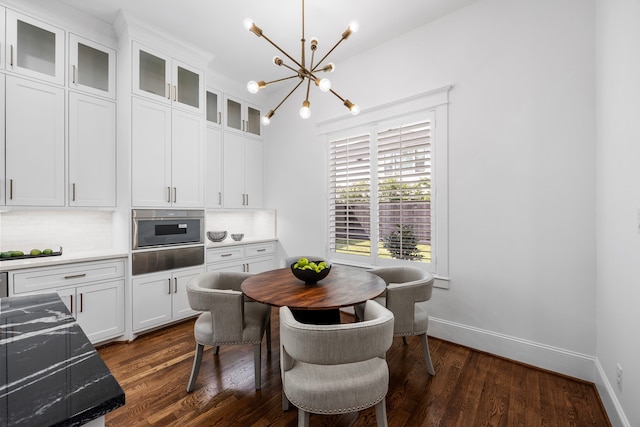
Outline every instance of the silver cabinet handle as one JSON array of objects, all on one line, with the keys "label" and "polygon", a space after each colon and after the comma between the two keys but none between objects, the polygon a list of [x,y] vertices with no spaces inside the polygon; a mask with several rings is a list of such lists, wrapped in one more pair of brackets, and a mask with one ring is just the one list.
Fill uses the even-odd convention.
[{"label": "silver cabinet handle", "polygon": [[169,83],[167,83],[167,99],[171,100],[171,84]]},{"label": "silver cabinet handle", "polygon": [[76,184],[74,183],[72,183],[72,201],[76,201]]},{"label": "silver cabinet handle", "polygon": [[14,53],[14,47],[12,43],[10,46],[10,66],[13,67],[14,65],[13,61]]},{"label": "silver cabinet handle", "polygon": [[218,205],[222,205],[222,195],[220,191],[218,194]]},{"label": "silver cabinet handle", "polygon": [[73,311],[73,295],[70,295],[70,311],[73,316],[74,309]]},{"label": "silver cabinet handle", "polygon": [[177,85],[174,85],[174,97],[173,101],[176,102],[177,100]]},{"label": "silver cabinet handle", "polygon": [[76,79],[76,75],[77,69],[76,65],[73,65],[72,68],[73,73],[72,74],[72,82],[73,84],[77,84]]},{"label": "silver cabinet handle", "polygon": [[9,199],[12,200],[13,198],[13,179],[10,179],[9,182]]},{"label": "silver cabinet handle", "polygon": [[83,293],[80,293],[80,307],[79,312],[82,313],[83,311]]},{"label": "silver cabinet handle", "polygon": [[86,276],[86,273],[82,273],[80,274],[65,276],[64,275],[64,279],[72,279],[81,278]]},{"label": "silver cabinet handle", "polygon": [[177,293],[178,291],[177,278],[174,278],[174,293]]},{"label": "silver cabinet handle", "polygon": [[177,187],[173,187],[174,195],[173,199],[173,203],[176,203],[177,201]]},{"label": "silver cabinet handle", "polygon": [[228,257],[233,255],[230,253],[226,253],[228,254],[221,254],[221,257]]},{"label": "silver cabinet handle", "polygon": [[168,294],[170,295],[172,293],[171,288],[171,280],[169,277],[168,282]]},{"label": "silver cabinet handle", "polygon": [[258,249],[257,252],[263,252],[267,250],[264,248],[262,249]]},{"label": "silver cabinet handle", "polygon": [[170,203],[171,203],[171,187],[168,186],[167,189],[167,202]]},{"label": "silver cabinet handle", "polygon": [[222,120],[221,113],[220,111],[218,114],[218,124],[221,124]]}]

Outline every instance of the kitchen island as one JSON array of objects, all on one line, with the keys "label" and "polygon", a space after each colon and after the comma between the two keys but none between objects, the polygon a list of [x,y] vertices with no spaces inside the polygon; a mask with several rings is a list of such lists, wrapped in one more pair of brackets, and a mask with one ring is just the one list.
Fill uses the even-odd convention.
[{"label": "kitchen island", "polygon": [[15,426],[58,426],[103,425],[105,414],[125,404],[124,392],[56,292],[41,294],[0,299],[0,425]]}]

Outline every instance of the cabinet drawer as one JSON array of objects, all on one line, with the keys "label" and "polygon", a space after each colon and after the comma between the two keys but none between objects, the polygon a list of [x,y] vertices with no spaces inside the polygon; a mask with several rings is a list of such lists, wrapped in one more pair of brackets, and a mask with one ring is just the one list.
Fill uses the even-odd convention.
[{"label": "cabinet drawer", "polygon": [[13,276],[13,289],[16,294],[70,286],[109,279],[124,277],[125,273],[125,260],[104,262],[70,264],[62,267],[42,268],[36,268],[14,273]]},{"label": "cabinet drawer", "polygon": [[255,244],[247,245],[245,249],[245,256],[249,257],[252,256],[264,255],[269,254],[273,254],[275,251],[275,243],[269,242],[270,243]]},{"label": "cabinet drawer", "polygon": [[207,249],[207,263],[226,261],[242,258],[244,257],[244,248],[241,246],[231,246],[231,247],[211,249]]}]

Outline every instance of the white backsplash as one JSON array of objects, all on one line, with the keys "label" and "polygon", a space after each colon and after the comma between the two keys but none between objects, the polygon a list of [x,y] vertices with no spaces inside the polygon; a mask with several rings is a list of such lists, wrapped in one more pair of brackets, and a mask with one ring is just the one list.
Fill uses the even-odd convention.
[{"label": "white backsplash", "polygon": [[228,236],[226,240],[231,241],[230,234],[244,233],[244,240],[251,240],[276,238],[276,212],[273,210],[261,210],[259,211],[208,211],[206,215],[205,231],[228,231]]},{"label": "white backsplash", "polygon": [[16,250],[29,251],[35,248],[41,249],[50,248],[57,251],[61,245],[65,252],[86,251],[112,249],[113,228],[112,221],[112,212],[106,211],[43,211],[39,210],[19,211],[11,211],[0,212],[0,251]]}]

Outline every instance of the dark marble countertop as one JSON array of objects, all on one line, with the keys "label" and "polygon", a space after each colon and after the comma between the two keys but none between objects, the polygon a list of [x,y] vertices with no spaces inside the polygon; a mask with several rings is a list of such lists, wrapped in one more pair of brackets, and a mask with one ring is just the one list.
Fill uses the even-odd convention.
[{"label": "dark marble countertop", "polygon": [[0,426],[79,426],[102,416],[125,404],[125,394],[97,352],[56,293],[45,293],[36,295],[4,298],[0,298]]}]

